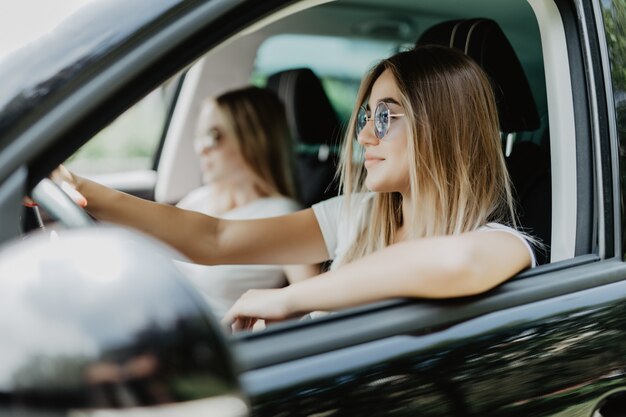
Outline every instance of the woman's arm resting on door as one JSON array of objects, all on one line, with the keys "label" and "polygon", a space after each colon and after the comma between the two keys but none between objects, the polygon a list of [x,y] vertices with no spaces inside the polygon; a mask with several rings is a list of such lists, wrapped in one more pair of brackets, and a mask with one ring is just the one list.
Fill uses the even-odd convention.
[{"label": "woman's arm resting on door", "polygon": [[252,317],[273,320],[283,319],[299,314],[317,310],[335,310],[385,299],[403,297],[436,298],[448,298],[475,295],[493,288],[531,265],[531,257],[527,248],[521,240],[510,233],[502,231],[477,232],[454,236],[422,239],[393,245],[337,269],[282,289],[272,290],[251,290],[235,303],[223,320],[228,323]]}]

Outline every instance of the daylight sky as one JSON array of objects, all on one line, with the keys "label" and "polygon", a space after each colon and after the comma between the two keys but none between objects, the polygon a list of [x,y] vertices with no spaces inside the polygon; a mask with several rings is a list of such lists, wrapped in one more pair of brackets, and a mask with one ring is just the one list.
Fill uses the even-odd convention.
[{"label": "daylight sky", "polygon": [[89,0],[21,0],[17,1],[0,1],[0,59],[7,54],[24,45],[53,30],[65,17],[70,15]]}]

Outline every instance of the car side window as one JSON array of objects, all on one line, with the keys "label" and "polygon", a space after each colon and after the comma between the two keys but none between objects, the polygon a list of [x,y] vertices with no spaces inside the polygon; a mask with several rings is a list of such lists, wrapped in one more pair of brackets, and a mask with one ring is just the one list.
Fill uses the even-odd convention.
[{"label": "car side window", "polygon": [[130,108],[97,134],[68,159],[66,165],[72,170],[80,174],[87,175],[107,174],[130,171],[149,170],[153,168],[167,120],[170,108],[173,103],[178,82],[177,77],[170,80],[149,94]]},{"label": "car side window", "polygon": [[393,41],[386,41],[313,35],[280,34],[269,38],[258,49],[251,81],[256,85],[265,86],[267,78],[273,74],[287,69],[302,68],[309,68],[318,76],[331,103],[341,121],[345,123],[349,120],[362,76],[368,70],[379,60],[392,54],[406,45]]}]

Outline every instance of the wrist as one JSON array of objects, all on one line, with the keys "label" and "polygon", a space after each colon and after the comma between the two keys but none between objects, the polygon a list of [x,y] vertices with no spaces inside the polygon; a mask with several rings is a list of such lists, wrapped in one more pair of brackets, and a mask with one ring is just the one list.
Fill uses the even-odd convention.
[{"label": "wrist", "polygon": [[325,294],[333,287],[328,285],[332,283],[328,279],[328,272],[315,276],[288,286],[284,288],[286,295],[286,305],[291,315],[307,313],[318,310],[325,310],[327,306],[326,303],[328,297]]},{"label": "wrist", "polygon": [[299,288],[298,284],[293,284],[287,286],[282,289],[284,296],[286,313],[288,317],[302,312],[302,307],[298,301],[299,293]]}]

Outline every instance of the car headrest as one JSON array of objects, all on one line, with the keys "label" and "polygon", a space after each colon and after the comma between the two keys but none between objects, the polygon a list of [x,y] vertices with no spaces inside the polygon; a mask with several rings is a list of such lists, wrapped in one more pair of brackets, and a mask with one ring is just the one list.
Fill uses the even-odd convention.
[{"label": "car headrest", "polygon": [[341,124],[326,94],[318,77],[309,68],[301,68],[282,71],[270,76],[267,81],[267,88],[276,92],[285,105],[287,119],[292,136],[297,143],[314,145],[323,144],[333,145],[337,143],[337,139],[341,134]]},{"label": "car headrest", "polygon": [[540,121],[536,105],[525,74],[517,56],[505,35],[497,23],[489,19],[478,18],[474,19],[447,21],[436,25],[426,30],[417,41],[417,45],[433,44],[449,46],[460,50],[475,60],[491,78],[497,103],[501,130],[508,133],[521,131],[534,130],[540,126]]}]

